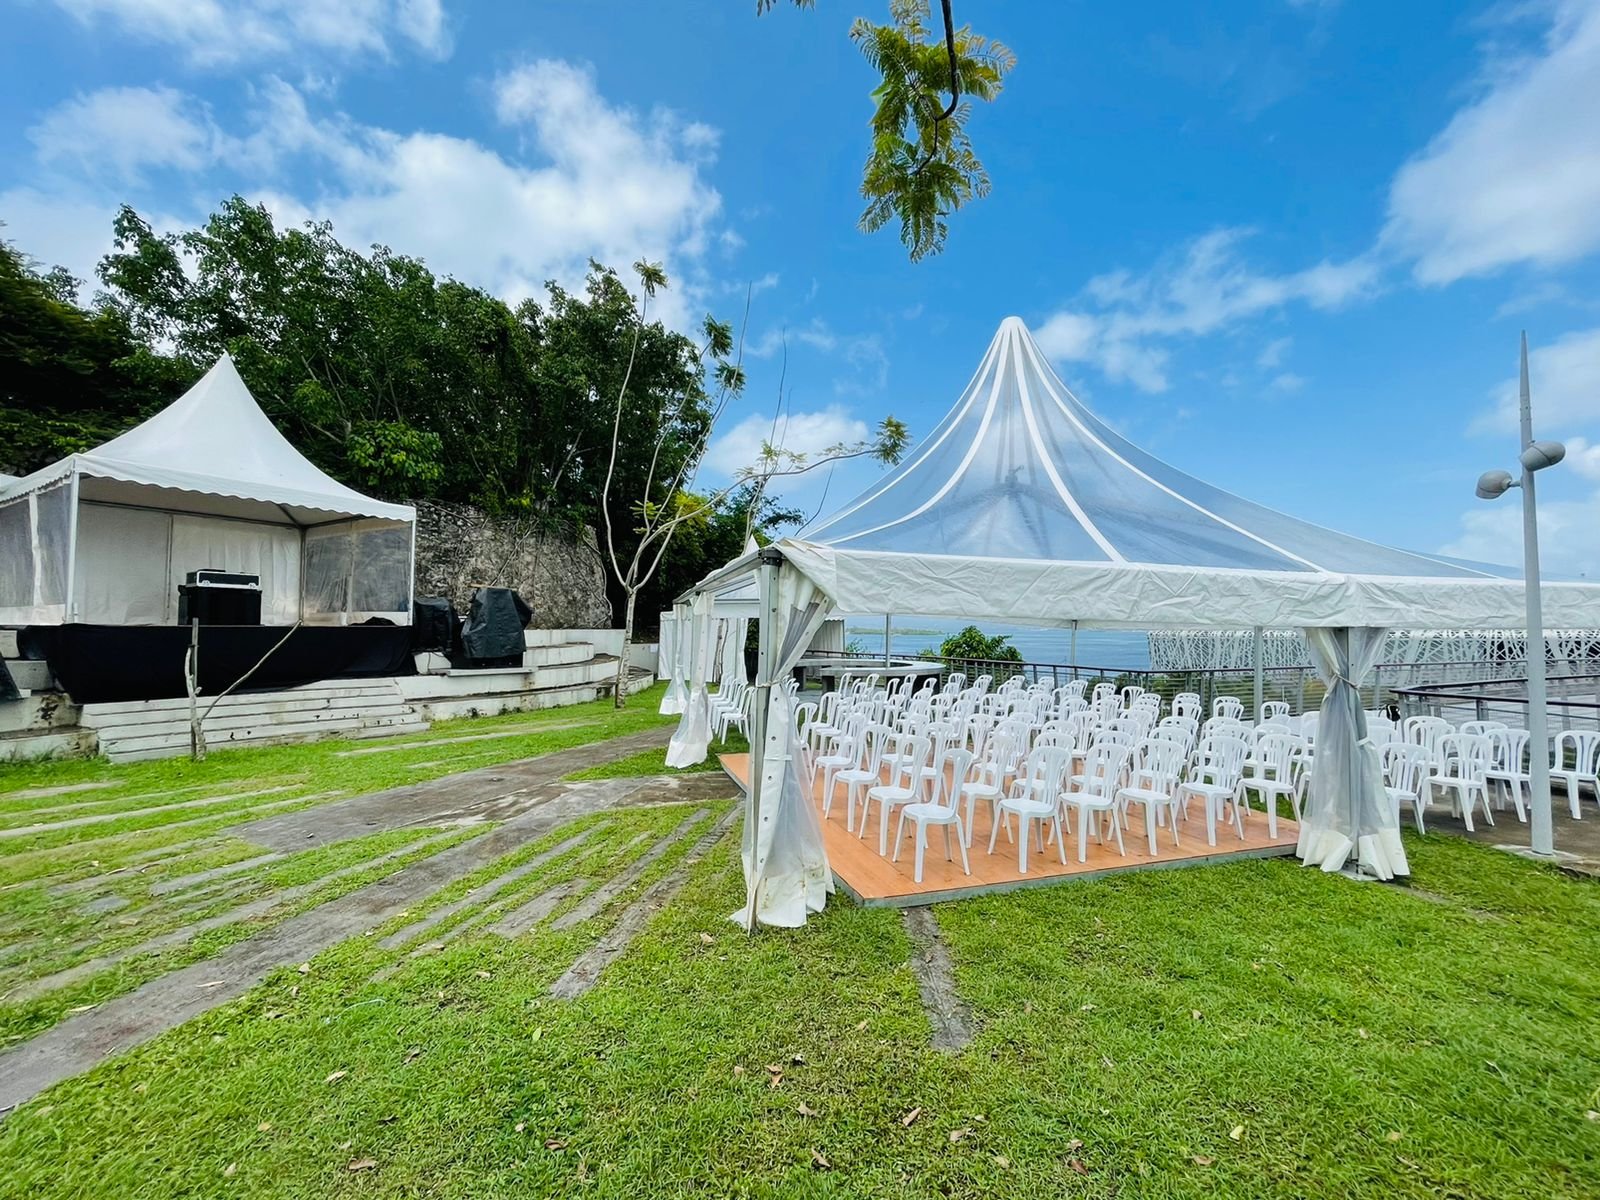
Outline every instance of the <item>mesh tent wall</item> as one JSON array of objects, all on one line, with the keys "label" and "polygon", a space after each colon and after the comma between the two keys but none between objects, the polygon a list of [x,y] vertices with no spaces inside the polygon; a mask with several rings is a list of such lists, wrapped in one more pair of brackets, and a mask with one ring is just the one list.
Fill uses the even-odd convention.
[{"label": "mesh tent wall", "polygon": [[[903,613],[1030,624],[1141,629],[1182,628],[1422,629],[1515,628],[1523,622],[1524,590],[1517,571],[1390,548],[1277,512],[1183,473],[1134,446],[1078,401],[1055,375],[1019,318],[1006,318],[957,403],[922,443],[885,477],[839,510],[757,556],[749,556],[708,577],[699,587],[721,593],[742,576],[772,579],[759,587],[776,592],[779,573],[799,572],[834,611]],[[1600,585],[1555,582],[1544,585],[1545,615],[1551,627],[1593,628],[1600,624]],[[770,887],[756,862],[750,891]],[[777,682],[764,666],[759,685]],[[1364,780],[1365,770],[1352,766],[1348,777]]]},{"label": "mesh tent wall", "polygon": [[299,454],[263,413],[225,354],[195,386],[160,413],[112,441],[0,487],[0,624],[168,624],[177,618],[177,588],[189,571],[208,567],[260,576],[263,592],[262,617],[265,624],[352,624],[374,617],[410,624],[416,515],[411,507],[372,500],[330,478]]}]

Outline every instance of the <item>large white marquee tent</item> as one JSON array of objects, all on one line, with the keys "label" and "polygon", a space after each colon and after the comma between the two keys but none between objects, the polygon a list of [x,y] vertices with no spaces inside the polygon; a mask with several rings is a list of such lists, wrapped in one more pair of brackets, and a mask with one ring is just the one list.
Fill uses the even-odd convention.
[{"label": "large white marquee tent", "polygon": [[411,621],[415,515],[411,507],[372,500],[330,478],[298,453],[263,413],[226,354],[187,393],[147,421],[87,453],[73,455],[26,477],[0,484],[0,624],[170,624],[176,620],[178,586],[193,569],[214,568],[260,576],[264,624],[344,625],[379,616],[404,625]]},{"label": "large white marquee tent", "polygon": [[[949,414],[895,470],[831,516],[710,576],[699,587],[706,595],[727,591],[738,577],[755,576],[760,594],[761,657],[750,815],[746,829],[747,922],[794,925],[821,908],[831,881],[818,827],[791,757],[792,715],[781,682],[829,612],[889,612],[1025,623],[1135,628],[1302,628],[1329,692],[1319,730],[1318,767],[1300,841],[1300,856],[1332,870],[1354,857],[1382,878],[1407,871],[1397,828],[1383,794],[1376,753],[1366,741],[1359,689],[1376,662],[1386,628],[1508,628],[1523,621],[1524,591],[1516,572],[1392,549],[1276,512],[1178,471],[1131,444],[1080,403],[1051,370],[1020,318],[1005,318],[971,381]],[[1551,626],[1600,626],[1600,585],[1555,582],[1544,588],[1545,616]]]}]

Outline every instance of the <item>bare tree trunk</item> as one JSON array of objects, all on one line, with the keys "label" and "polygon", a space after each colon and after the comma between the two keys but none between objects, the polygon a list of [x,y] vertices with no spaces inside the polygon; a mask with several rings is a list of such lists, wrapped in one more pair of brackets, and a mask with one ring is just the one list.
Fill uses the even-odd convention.
[{"label": "bare tree trunk", "polygon": [[199,685],[198,680],[199,620],[194,618],[191,622],[191,642],[185,657],[184,675],[189,704],[191,755],[192,761],[203,761],[206,756],[206,747],[203,730],[203,722],[198,710]]},{"label": "bare tree trunk", "polygon": [[622,652],[619,659],[614,691],[615,708],[623,708],[626,704],[629,673],[628,654],[634,627],[637,588],[629,588],[626,592],[625,612],[623,630]]}]

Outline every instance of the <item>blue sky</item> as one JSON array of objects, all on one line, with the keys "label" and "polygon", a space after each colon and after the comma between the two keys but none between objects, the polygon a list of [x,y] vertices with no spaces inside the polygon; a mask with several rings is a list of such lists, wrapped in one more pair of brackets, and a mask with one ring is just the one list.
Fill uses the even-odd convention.
[{"label": "blue sky", "polygon": [[[972,118],[971,133],[993,179],[993,195],[956,216],[944,256],[912,266],[891,232],[867,238],[854,230],[871,77],[846,37],[852,16],[882,16],[885,0],[754,15],[754,0],[530,0],[512,5],[446,0],[0,0],[8,35],[0,44],[0,210],[6,236],[40,259],[89,274],[123,200],[168,228],[195,222],[233,190],[267,203],[286,221],[328,217],[349,243],[382,242],[513,299],[578,276],[591,254],[621,267],[643,254],[665,262],[673,281],[661,314],[684,325],[705,309],[738,319],[751,286],[749,389],[708,457],[708,478],[748,460],[769,426],[786,338],[789,443],[800,449],[855,435],[889,411],[925,433],[961,390],[1002,316],[1022,315],[1079,396],[1136,440],[1183,469],[1300,516],[1386,542],[1498,562],[1520,558],[1515,498],[1490,506],[1471,498],[1476,473],[1514,460],[1515,424],[1505,407],[1521,327],[1531,334],[1539,433],[1569,441],[1570,462],[1541,478],[1547,566],[1568,573],[1600,569],[1600,1],[1489,4],[1278,0],[1222,5],[956,0],[956,18],[1014,47],[1020,60],[999,100]],[[793,493],[806,506],[845,500],[872,470],[858,465]]]}]

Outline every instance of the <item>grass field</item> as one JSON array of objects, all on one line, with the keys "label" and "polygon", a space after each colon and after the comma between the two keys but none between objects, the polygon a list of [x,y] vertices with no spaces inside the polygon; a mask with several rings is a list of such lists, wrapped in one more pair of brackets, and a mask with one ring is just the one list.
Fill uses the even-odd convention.
[{"label": "grass field", "polygon": [[[201,764],[183,758],[116,766],[99,759],[0,765],[0,1048],[53,1023],[74,1008],[103,1001],[177,966],[205,958],[265,927],[355,889],[410,862],[407,846],[428,854],[484,830],[449,831],[423,827],[390,831],[287,855],[204,884],[153,897],[151,888],[259,858],[261,849],[227,833],[229,826],[263,813],[312,808],[332,800],[588,744],[672,723],[655,712],[661,689],[651,689],[619,712],[607,701],[529,714],[440,722],[428,733],[390,741],[327,741],[307,745],[215,751]],[[19,986],[145,945],[201,922],[220,922],[179,944],[140,954],[42,995],[13,998]],[[269,912],[235,921],[224,918],[277,897],[286,899]],[[665,770],[656,751],[654,773]]]},{"label": "grass field", "polygon": [[[1408,839],[1414,887],[1359,885],[1275,859],[1133,875],[939,905],[935,912],[977,1034],[959,1053],[933,1050],[900,914],[836,900],[804,929],[743,936],[725,919],[743,900],[735,827],[585,996],[556,1001],[549,984],[614,925],[633,888],[585,919],[504,938],[472,925],[422,957],[384,947],[395,921],[318,954],[305,973],[286,968],[239,1000],[45,1093],[0,1123],[0,1196],[575,1196],[1594,1197],[1600,1183],[1600,891],[1544,868],[1444,835]],[[523,881],[524,892],[618,871],[639,844],[679,826],[693,806],[668,806],[593,819],[594,837]],[[483,884],[474,876],[429,902],[447,906]],[[640,887],[674,868],[676,851],[649,865]],[[569,837],[569,825],[522,856]]]}]

